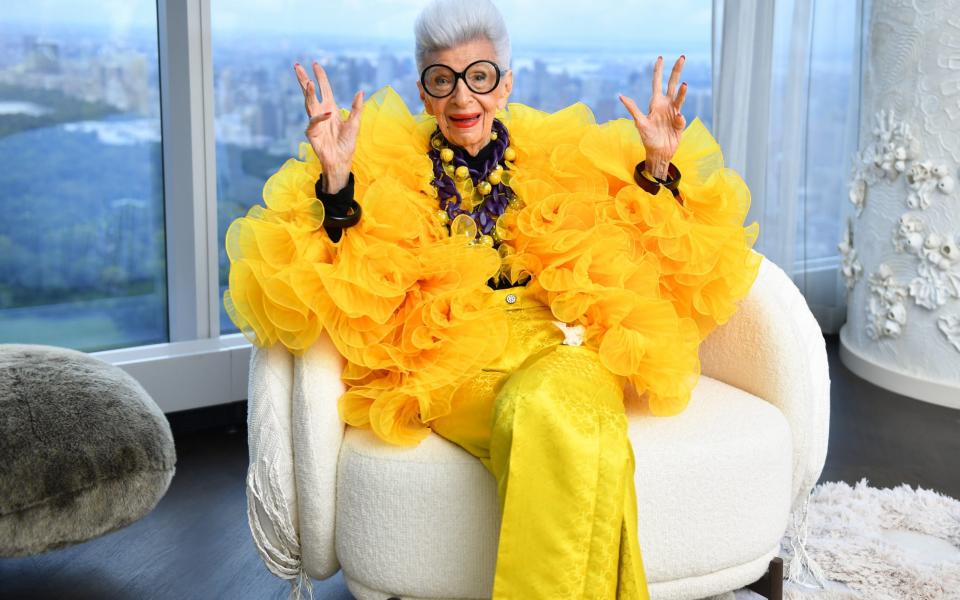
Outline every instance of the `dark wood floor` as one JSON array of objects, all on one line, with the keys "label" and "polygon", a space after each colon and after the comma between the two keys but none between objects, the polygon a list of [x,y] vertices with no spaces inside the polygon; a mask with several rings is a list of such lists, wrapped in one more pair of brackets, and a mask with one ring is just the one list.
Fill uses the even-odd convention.
[{"label": "dark wood floor", "polygon": [[[36,557],[0,560],[0,599],[144,599],[285,598],[289,587],[266,570],[254,548],[246,520],[245,474],[248,460],[243,405],[169,416],[177,437],[178,469],[168,492],[151,514],[126,528],[83,544]],[[960,412],[919,402],[887,392],[852,375],[837,359],[837,336],[827,337],[832,383],[832,409],[829,452],[821,481],[843,480],[852,484],[865,476],[873,487],[890,487],[905,482],[960,498]],[[346,600],[351,598],[339,574],[326,582],[316,582],[315,597],[322,600]]]}]

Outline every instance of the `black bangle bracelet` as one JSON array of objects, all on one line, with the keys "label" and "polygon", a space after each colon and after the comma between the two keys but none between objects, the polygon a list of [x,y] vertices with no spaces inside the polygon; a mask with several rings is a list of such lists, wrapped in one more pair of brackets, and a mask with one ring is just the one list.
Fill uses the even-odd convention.
[{"label": "black bangle bracelet", "polygon": [[[678,168],[671,161],[668,165],[668,179],[662,179],[654,176],[657,181],[665,187],[672,190],[677,189],[681,176]],[[642,172],[645,167],[645,159],[637,165],[635,169],[635,178],[644,178]]]},{"label": "black bangle bracelet", "polygon": [[[337,214],[331,211],[327,203],[323,203],[325,209],[323,227],[333,229],[337,228],[342,229],[348,228],[354,226],[361,218],[362,210],[358,202],[351,197],[347,202],[345,210],[342,214]],[[320,195],[323,185],[323,173],[321,173],[317,186],[317,194]],[[353,175],[352,172],[348,180],[347,188],[353,190]]]},{"label": "black bangle bracelet", "polygon": [[347,213],[343,215],[335,215],[329,212],[325,212],[323,224],[324,227],[332,227],[344,229],[354,226],[360,219],[362,210],[359,204],[356,200],[350,200],[349,205],[347,209]]},{"label": "black bangle bracelet", "polygon": [[679,192],[678,187],[681,176],[679,169],[670,161],[668,168],[668,179],[663,179],[655,177],[656,182],[652,181],[642,173],[645,167],[645,160],[636,165],[634,175],[634,179],[639,186],[646,191],[654,195],[658,193],[661,184],[670,191],[675,198],[679,198]]}]

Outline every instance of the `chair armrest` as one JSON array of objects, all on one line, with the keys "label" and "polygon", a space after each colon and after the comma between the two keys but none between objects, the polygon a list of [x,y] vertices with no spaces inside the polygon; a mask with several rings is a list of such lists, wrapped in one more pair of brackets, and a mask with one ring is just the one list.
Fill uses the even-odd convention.
[{"label": "chair armrest", "polygon": [[783,413],[791,427],[793,447],[793,510],[802,504],[820,477],[826,458],[829,429],[830,399],[830,382],[824,337],[802,294],[790,278],[779,266],[764,258],[753,286],[732,318],[709,335],[700,346],[701,370],[703,374],[749,392],[773,404]]},{"label": "chair armrest", "polygon": [[294,478],[291,421],[294,362],[293,357],[283,346],[278,344],[268,348],[252,347],[248,383],[248,432],[249,462],[246,483],[248,521],[257,550],[268,569],[277,576],[286,579],[295,579],[300,571],[300,546],[297,517],[297,497]]},{"label": "chair armrest", "polygon": [[250,461],[247,478],[248,520],[258,552],[269,570],[278,577],[294,580],[305,574],[316,579],[327,579],[340,569],[335,551],[334,526],[336,491],[336,468],[344,427],[337,410],[337,400],[345,388],[341,381],[342,359],[325,332],[317,343],[300,357],[293,356],[281,343],[268,348],[252,346],[248,390],[248,438]]},{"label": "chair armrest", "polygon": [[325,579],[334,575],[340,567],[335,548],[336,483],[339,452],[345,428],[338,411],[338,399],[346,390],[341,378],[343,359],[325,331],[316,343],[300,357],[294,357],[293,412],[292,427],[297,494],[299,502],[299,516],[301,540],[301,558],[305,572],[315,579]]}]

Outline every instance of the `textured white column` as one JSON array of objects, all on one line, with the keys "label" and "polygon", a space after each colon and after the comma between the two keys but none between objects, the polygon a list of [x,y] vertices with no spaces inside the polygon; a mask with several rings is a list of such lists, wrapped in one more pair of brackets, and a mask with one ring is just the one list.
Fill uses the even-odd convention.
[{"label": "textured white column", "polygon": [[868,24],[870,36],[865,57],[859,151],[855,157],[849,197],[857,209],[839,246],[849,293],[847,322],[841,330],[841,360],[855,373],[881,386],[912,397],[960,409],[960,197],[957,182],[960,165],[960,0],[874,0]]}]

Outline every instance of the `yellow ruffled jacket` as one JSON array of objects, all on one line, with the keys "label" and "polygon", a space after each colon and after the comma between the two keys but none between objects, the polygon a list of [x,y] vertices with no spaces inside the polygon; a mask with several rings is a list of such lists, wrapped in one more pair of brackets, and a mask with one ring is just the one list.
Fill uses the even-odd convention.
[{"label": "yellow ruffled jacket", "polygon": [[629,379],[656,415],[674,415],[685,409],[700,373],[698,344],[718,325],[728,321],[756,278],[762,256],[752,249],[759,225],[742,226],[750,204],[749,189],[735,171],[724,168],[720,146],[697,118],[684,131],[673,162],[680,169],[682,205],[664,188],[654,197],[633,182],[633,167],[644,158],[644,148],[632,120],[621,119],[598,125],[588,107],[580,102],[551,115],[514,102],[497,116],[507,127],[517,158],[507,168],[523,207],[506,218],[502,252],[450,236],[437,217],[438,203],[431,162],[426,153],[436,120],[425,114],[412,116],[400,97],[387,86],[366,101],[354,160],[355,196],[364,209],[362,219],[333,244],[322,227],[323,207],[314,194],[321,167],[309,144],[300,144],[300,159],[290,159],[264,184],[263,202],[232,223],[225,239],[231,266],[224,302],[229,317],[255,346],[283,345],[299,356],[326,331],[346,362],[342,377],[349,388],[339,401],[341,419],[355,427],[369,427],[390,444],[415,445],[428,434],[431,420],[449,413],[451,394],[503,351],[507,327],[502,308],[493,304],[487,281],[501,271],[515,281],[530,275],[529,292],[549,306],[557,320],[585,326],[585,345],[595,348],[606,368]]}]

